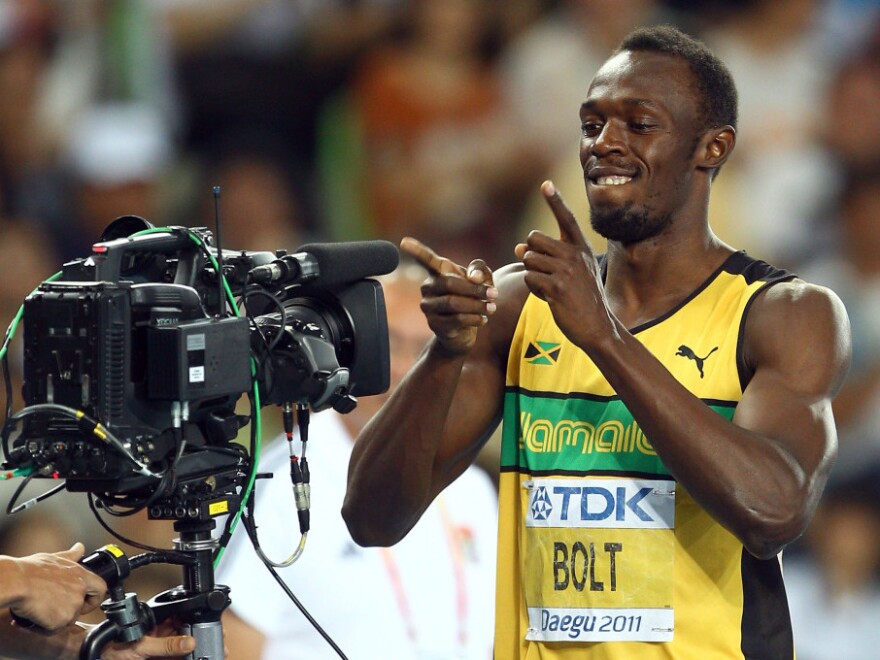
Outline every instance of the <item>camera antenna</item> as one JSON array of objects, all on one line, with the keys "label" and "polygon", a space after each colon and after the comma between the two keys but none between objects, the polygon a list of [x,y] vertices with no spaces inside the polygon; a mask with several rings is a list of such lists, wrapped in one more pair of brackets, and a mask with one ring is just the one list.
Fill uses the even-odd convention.
[{"label": "camera antenna", "polygon": [[221,240],[221,229],[220,200],[221,190],[220,186],[216,185],[213,188],[215,219],[215,229],[218,272],[218,318],[223,318],[225,309],[223,283],[224,279],[223,270],[223,256]]}]

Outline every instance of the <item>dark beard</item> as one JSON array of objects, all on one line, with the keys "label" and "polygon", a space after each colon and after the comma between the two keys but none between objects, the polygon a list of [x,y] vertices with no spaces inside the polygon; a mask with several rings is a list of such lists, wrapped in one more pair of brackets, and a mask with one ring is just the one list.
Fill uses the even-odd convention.
[{"label": "dark beard", "polygon": [[648,208],[634,209],[631,201],[622,207],[608,208],[601,208],[591,207],[591,226],[599,234],[609,240],[619,242],[624,245],[629,245],[641,242],[655,237],[662,233],[669,225],[671,221],[671,216],[652,217]]}]

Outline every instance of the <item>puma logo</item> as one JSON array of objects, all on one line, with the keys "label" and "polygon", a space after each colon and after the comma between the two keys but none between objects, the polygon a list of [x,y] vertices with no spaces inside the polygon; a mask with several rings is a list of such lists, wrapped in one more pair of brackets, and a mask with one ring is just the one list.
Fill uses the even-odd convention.
[{"label": "puma logo", "polygon": [[717,346],[711,349],[707,355],[703,357],[697,356],[693,349],[685,345],[681,345],[675,355],[677,356],[681,356],[694,361],[700,375],[701,380],[704,376],[703,368],[705,360],[719,348]]}]

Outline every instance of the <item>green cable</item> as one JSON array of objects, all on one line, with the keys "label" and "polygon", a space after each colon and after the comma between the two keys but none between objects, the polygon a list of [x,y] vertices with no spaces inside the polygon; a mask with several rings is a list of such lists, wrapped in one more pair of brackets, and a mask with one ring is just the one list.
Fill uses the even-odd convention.
[{"label": "green cable", "polygon": [[15,478],[27,476],[33,472],[33,468],[17,468],[11,471],[0,472],[0,480],[7,480]]},{"label": "green cable", "polygon": [[[260,453],[262,430],[260,409],[261,405],[258,385],[256,381],[256,361],[251,357],[251,372],[253,380],[253,385],[255,412],[254,418],[255,432],[255,445],[254,454],[251,458],[251,469],[247,485],[244,491],[239,508],[234,515],[232,522],[229,526],[229,534],[230,538],[237,527],[255,484]],[[215,258],[208,252],[207,256],[221,280],[222,285],[234,314],[237,318],[241,316],[240,312],[237,307],[233,293]],[[226,545],[219,548],[213,563],[215,570],[226,550]],[[133,235],[161,232],[170,232],[170,228],[155,228],[139,232]],[[189,237],[197,246],[202,247],[203,241],[191,231],[186,230]]]}]

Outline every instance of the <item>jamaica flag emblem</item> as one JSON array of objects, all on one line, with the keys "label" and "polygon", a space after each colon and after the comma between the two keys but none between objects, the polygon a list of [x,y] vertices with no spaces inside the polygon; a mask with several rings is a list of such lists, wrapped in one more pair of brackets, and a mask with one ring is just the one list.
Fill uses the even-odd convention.
[{"label": "jamaica flag emblem", "polygon": [[529,344],[525,353],[524,358],[528,363],[538,365],[554,365],[557,363],[561,349],[561,344],[549,342],[535,341]]}]

